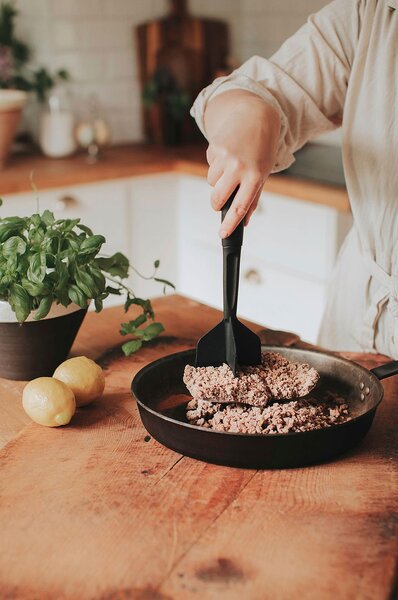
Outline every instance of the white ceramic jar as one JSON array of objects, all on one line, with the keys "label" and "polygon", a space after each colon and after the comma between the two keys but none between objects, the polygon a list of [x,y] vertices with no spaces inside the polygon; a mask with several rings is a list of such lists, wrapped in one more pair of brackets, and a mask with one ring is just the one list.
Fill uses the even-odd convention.
[{"label": "white ceramic jar", "polygon": [[57,86],[50,94],[43,109],[40,124],[40,145],[42,150],[45,155],[53,158],[59,158],[68,156],[74,153],[76,149],[75,128],[75,121],[70,98],[63,86]]}]

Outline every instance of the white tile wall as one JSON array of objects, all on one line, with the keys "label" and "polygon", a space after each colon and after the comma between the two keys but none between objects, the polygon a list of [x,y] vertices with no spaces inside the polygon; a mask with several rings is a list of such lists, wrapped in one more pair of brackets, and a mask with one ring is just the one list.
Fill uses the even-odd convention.
[{"label": "white tile wall", "polygon": [[[73,77],[72,89],[78,113],[83,113],[90,93],[97,94],[103,112],[113,128],[113,142],[139,141],[142,137],[141,112],[133,27],[146,20],[163,16],[168,8],[169,0],[15,0],[21,13],[18,24],[18,31],[35,49],[36,62],[52,69],[66,67]],[[224,19],[229,23],[231,30],[232,54],[239,63],[255,54],[268,56],[305,21],[306,17],[326,4],[326,0],[190,0],[190,9],[193,14]],[[34,131],[37,112],[30,106],[25,119]]]}]

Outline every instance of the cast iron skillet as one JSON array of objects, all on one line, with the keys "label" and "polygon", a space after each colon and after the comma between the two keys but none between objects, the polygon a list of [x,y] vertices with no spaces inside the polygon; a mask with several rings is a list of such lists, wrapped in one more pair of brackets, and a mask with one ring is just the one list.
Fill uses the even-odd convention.
[{"label": "cast iron skillet", "polygon": [[187,390],[182,380],[185,364],[195,364],[195,349],[173,354],[152,362],[137,373],[132,383],[132,391],[137,400],[141,419],[148,432],[159,442],[177,452],[200,460],[228,466],[252,468],[281,468],[296,467],[319,463],[328,460],[345,452],[360,442],[369,430],[377,408],[383,397],[383,389],[380,380],[398,373],[398,361],[391,362],[370,371],[348,360],[321,352],[288,348],[263,346],[262,351],[275,351],[295,362],[307,363],[317,369],[321,376],[317,389],[317,397],[322,398],[322,391],[334,391],[341,395],[349,405],[352,421],[313,431],[283,434],[239,434],[214,431],[189,424],[185,417],[185,403],[167,409],[167,399],[179,394],[188,394]]}]

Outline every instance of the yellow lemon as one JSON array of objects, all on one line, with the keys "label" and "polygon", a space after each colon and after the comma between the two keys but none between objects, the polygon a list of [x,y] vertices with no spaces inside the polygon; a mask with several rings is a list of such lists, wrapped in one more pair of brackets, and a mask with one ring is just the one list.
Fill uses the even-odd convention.
[{"label": "yellow lemon", "polygon": [[23,391],[22,403],[25,411],[33,421],[41,425],[52,427],[56,427],[68,424],[75,412],[76,408],[76,404],[74,395],[71,389],[62,382],[50,377],[40,377],[33,380],[26,385]]},{"label": "yellow lemon", "polygon": [[73,392],[75,396],[77,406],[83,406],[91,402],[102,395],[105,385],[105,379],[101,367],[92,360],[83,356],[69,359],[60,364],[54,372],[53,377],[65,383]]}]

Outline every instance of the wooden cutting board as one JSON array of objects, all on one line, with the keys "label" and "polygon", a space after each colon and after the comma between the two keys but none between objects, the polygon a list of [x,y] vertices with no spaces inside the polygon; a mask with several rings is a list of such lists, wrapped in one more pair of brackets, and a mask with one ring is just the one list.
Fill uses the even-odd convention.
[{"label": "wooden cutting board", "polygon": [[[168,334],[127,360],[121,356],[115,325],[123,314],[115,310],[89,315],[75,351],[100,356],[107,374],[104,399],[79,411],[70,427],[49,430],[31,423],[0,452],[0,597],[35,600],[112,600],[121,599],[162,600],[198,598],[259,599],[387,599],[392,591],[397,545],[398,478],[397,471],[398,382],[394,379],[386,381],[386,398],[379,411],[373,429],[362,446],[341,460],[314,468],[262,472],[225,468],[191,460],[168,450],[149,437],[140,422],[129,388],[133,375],[146,363],[165,354],[191,347],[194,340],[220,318],[216,311],[175,296],[156,305],[157,316],[166,324]],[[265,334],[267,343],[296,342],[298,337],[287,334]],[[354,356],[369,368],[384,361],[380,356]]]},{"label": "wooden cutting board", "polygon": [[[200,91],[216,77],[220,70],[226,70],[229,50],[229,33],[227,23],[220,20],[197,17],[189,13],[186,0],[169,0],[170,12],[166,17],[150,21],[141,25],[136,28],[137,53],[141,88],[144,89],[147,83],[152,77],[157,69],[163,68],[173,76],[180,88],[189,94],[192,102]],[[146,111],[144,113],[145,130],[150,140],[161,142],[162,133],[158,130],[164,126],[165,115],[155,110]],[[188,118],[184,124],[184,142],[200,139],[201,135],[192,119]]]}]

